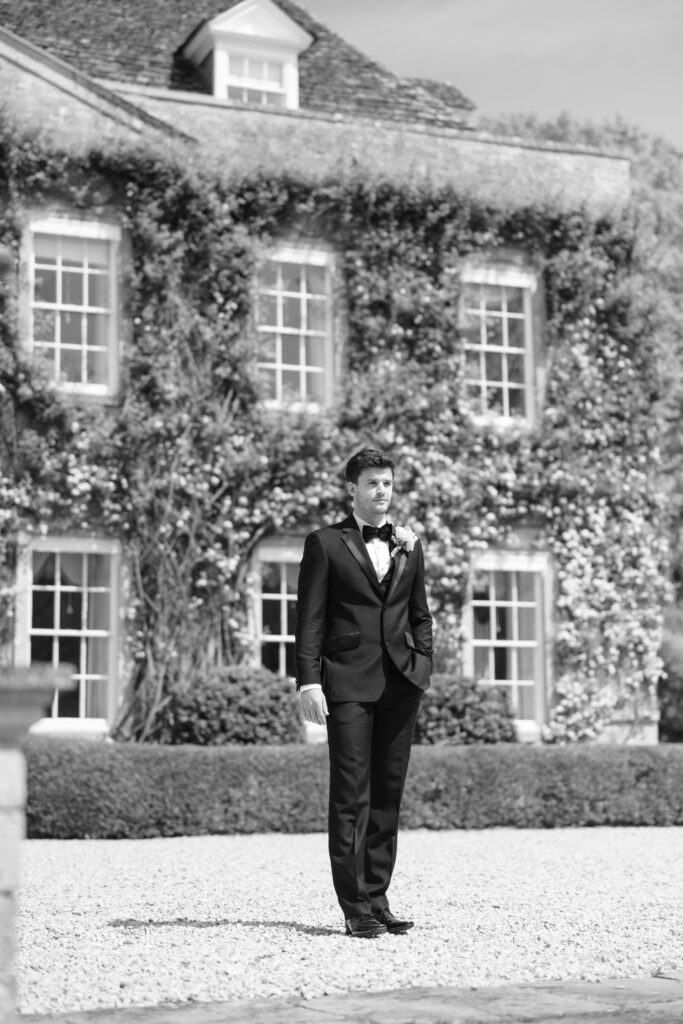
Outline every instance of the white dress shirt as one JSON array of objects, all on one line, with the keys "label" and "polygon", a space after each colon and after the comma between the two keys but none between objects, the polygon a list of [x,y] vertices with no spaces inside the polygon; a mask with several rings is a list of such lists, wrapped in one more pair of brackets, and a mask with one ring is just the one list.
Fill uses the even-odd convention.
[{"label": "white dress shirt", "polygon": [[[370,558],[379,580],[381,581],[389,570],[391,563],[391,553],[389,543],[377,537],[373,537],[370,541],[364,542]],[[311,683],[300,687],[299,692],[301,693],[314,688],[320,688],[320,684],[316,683]],[[362,530],[364,525],[373,525],[366,523],[354,512],[353,514],[362,536]],[[386,517],[378,526],[382,526],[387,521]]]}]

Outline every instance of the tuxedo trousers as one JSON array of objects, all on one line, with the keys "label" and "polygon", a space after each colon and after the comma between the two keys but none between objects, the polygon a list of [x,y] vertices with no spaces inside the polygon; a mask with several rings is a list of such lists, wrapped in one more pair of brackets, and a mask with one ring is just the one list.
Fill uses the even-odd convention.
[{"label": "tuxedo trousers", "polygon": [[386,893],[390,883],[396,858],[400,806],[409,762],[413,733],[422,691],[404,678],[386,657],[385,671],[386,685],[380,698],[372,702],[329,702],[327,722],[330,776],[328,836],[333,885],[345,919],[388,906]]}]

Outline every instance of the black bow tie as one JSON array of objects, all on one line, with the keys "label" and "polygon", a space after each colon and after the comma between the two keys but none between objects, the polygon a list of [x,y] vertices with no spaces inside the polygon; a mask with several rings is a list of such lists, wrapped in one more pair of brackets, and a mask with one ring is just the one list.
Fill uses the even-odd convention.
[{"label": "black bow tie", "polygon": [[376,537],[383,541],[390,543],[392,532],[392,527],[390,523],[386,523],[379,527],[375,527],[368,525],[363,525],[362,530],[363,540],[367,542]]}]

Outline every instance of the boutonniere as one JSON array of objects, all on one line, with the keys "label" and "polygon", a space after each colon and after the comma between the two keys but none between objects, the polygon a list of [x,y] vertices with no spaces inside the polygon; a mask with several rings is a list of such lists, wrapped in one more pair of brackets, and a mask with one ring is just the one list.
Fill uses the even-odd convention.
[{"label": "boutonniere", "polygon": [[392,553],[392,558],[400,551],[407,553],[411,553],[418,539],[417,535],[410,528],[394,525],[391,539],[394,546]]}]

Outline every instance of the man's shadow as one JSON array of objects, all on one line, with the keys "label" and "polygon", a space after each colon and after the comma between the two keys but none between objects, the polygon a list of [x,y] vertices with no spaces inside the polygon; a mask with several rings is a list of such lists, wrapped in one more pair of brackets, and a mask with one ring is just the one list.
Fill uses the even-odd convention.
[{"label": "man's shadow", "polygon": [[339,934],[339,930],[335,928],[306,925],[293,921],[267,920],[226,919],[212,920],[199,920],[179,917],[174,919],[166,920],[139,920],[131,918],[121,919],[115,919],[108,922],[110,927],[132,930],[151,928],[174,927],[213,928],[230,925],[251,928],[269,927],[295,931],[308,935],[328,936]]}]

